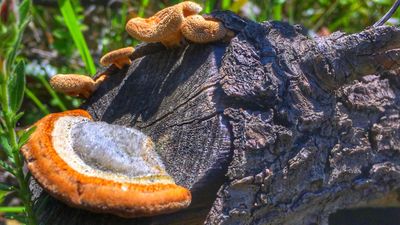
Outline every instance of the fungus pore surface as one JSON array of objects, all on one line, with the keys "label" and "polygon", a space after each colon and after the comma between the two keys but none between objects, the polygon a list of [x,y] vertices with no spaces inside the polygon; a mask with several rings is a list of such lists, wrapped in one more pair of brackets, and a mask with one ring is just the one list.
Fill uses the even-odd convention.
[{"label": "fungus pore surface", "polygon": [[[166,173],[162,162],[154,150],[154,144],[148,137],[138,130],[126,127],[115,125],[111,125],[104,122],[93,122],[86,119],[82,121],[83,117],[63,117],[57,120],[52,136],[60,136],[52,139],[56,150],[69,165],[76,170],[89,176],[99,176],[103,178],[124,182],[149,183],[159,182],[168,183],[173,183],[173,180]],[[69,133],[62,128],[73,125]],[[157,179],[145,179],[143,178],[151,178],[157,177]],[[72,143],[67,141],[72,139]]]},{"label": "fungus pore surface", "polygon": [[155,147],[151,139],[141,132],[132,128],[109,124],[102,122],[93,122],[89,114],[83,110],[72,110],[66,112],[50,114],[36,123],[36,129],[27,143],[22,149],[22,153],[27,161],[27,165],[33,176],[43,188],[55,197],[72,206],[98,212],[110,213],[124,217],[132,217],[149,216],[172,212],[187,207],[191,201],[191,195],[189,190],[175,184],[173,179],[168,175],[161,160],[155,151]]}]

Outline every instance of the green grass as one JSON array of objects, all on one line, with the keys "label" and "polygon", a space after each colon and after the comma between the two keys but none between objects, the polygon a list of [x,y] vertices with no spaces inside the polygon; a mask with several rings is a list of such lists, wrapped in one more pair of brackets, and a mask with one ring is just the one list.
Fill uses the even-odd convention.
[{"label": "green grass", "polygon": [[50,113],[50,112],[45,104],[44,105],[36,95],[35,93],[30,90],[31,89],[26,88],[25,91],[26,96],[37,106],[44,116],[45,115],[46,115]]},{"label": "green grass", "polygon": [[0,212],[3,213],[23,213],[25,209],[25,207],[0,207]]},{"label": "green grass", "polygon": [[205,13],[209,13],[212,12],[216,3],[216,0],[207,0],[206,2],[205,0],[204,11]]},{"label": "green grass", "polygon": [[70,0],[58,0],[59,7],[62,15],[63,15],[64,21],[73,39],[75,44],[78,49],[81,56],[85,64],[87,72],[91,74],[91,75],[95,75],[96,71],[96,68],[84,37],[80,28],[80,24],[74,11]]},{"label": "green grass", "polygon": [[145,14],[145,9],[148,7],[150,0],[141,0],[141,3],[138,11],[138,15],[139,17],[143,17]]},{"label": "green grass", "polygon": [[232,3],[231,0],[222,0],[221,3],[221,9],[226,10],[230,8],[228,7],[230,7]]}]

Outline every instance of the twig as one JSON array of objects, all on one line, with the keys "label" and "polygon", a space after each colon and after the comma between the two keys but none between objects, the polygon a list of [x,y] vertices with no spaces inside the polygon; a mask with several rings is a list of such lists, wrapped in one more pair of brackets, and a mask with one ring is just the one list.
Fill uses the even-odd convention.
[{"label": "twig", "polygon": [[381,26],[390,19],[400,5],[400,0],[397,0],[386,14],[378,21],[373,25],[374,27]]}]

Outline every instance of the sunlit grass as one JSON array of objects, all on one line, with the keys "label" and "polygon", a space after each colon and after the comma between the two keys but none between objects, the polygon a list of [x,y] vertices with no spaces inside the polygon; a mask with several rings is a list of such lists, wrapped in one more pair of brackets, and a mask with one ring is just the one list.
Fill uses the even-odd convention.
[{"label": "sunlit grass", "polygon": [[96,73],[95,63],[94,65],[93,59],[90,53],[86,42],[81,30],[80,27],[79,21],[76,16],[70,0],[58,0],[58,3],[66,25],[73,39],[77,49],[78,49],[83,61],[84,61],[86,68],[87,72],[93,75]]}]

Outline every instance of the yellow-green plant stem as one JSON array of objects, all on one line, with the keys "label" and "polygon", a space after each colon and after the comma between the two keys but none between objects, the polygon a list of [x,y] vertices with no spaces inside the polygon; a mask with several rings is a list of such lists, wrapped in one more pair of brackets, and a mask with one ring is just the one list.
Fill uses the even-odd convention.
[{"label": "yellow-green plant stem", "polygon": [[80,28],[80,23],[76,15],[73,7],[70,0],[58,0],[59,7],[64,19],[64,21],[79,52],[81,57],[85,64],[87,72],[88,72],[93,76],[95,75],[96,71],[92,56],[90,54],[86,41]]},{"label": "yellow-green plant stem", "polygon": [[46,115],[50,113],[50,112],[47,108],[36,96],[30,89],[26,88],[25,91],[26,96],[30,99],[32,100],[42,113],[44,115]]},{"label": "yellow-green plant stem", "polygon": [[[18,194],[22,201],[25,208],[24,212],[26,217],[26,221],[28,225],[35,225],[37,224],[35,215],[33,209],[33,204],[31,200],[32,195],[29,189],[29,181],[23,171],[23,167],[24,161],[19,149],[18,141],[16,132],[14,128],[15,124],[12,117],[14,113],[12,111],[10,107],[9,97],[8,93],[9,93],[7,82],[3,82],[1,85],[2,107],[4,118],[5,124],[5,133],[9,142],[10,146],[12,150],[12,160],[14,164],[14,174],[17,180],[19,186],[17,189]],[[9,78],[9,74],[4,74],[5,79]]]},{"label": "yellow-green plant stem", "polygon": [[5,213],[20,213],[24,212],[25,208],[26,207],[0,207],[0,212]]}]

